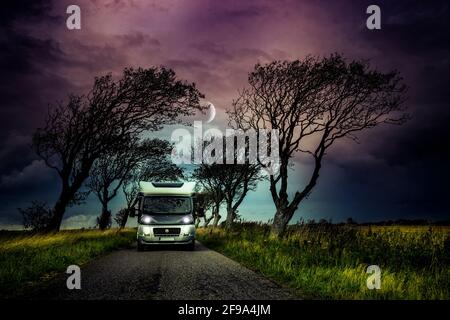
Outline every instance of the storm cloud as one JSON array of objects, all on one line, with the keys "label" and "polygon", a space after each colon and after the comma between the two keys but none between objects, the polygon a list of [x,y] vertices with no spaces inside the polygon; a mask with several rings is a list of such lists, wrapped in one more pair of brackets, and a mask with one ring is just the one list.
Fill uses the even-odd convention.
[{"label": "storm cloud", "polygon": [[[409,87],[407,103],[412,120],[402,126],[384,126],[360,135],[361,145],[345,140],[330,149],[317,187],[307,201],[302,204],[295,217],[341,220],[351,216],[358,221],[406,218],[450,219],[450,207],[446,194],[450,188],[449,151],[447,146],[450,136],[450,91],[447,86],[450,81],[450,14],[448,1],[378,1],[382,14],[382,29],[370,31],[365,26],[369,1],[255,1],[139,1],[83,0],[77,1],[82,13],[82,30],[67,30],[65,25],[67,1],[49,1],[23,0],[4,3],[0,16],[0,64],[2,72],[0,87],[0,200],[2,204],[0,219],[2,226],[21,223],[16,209],[35,199],[53,202],[57,195],[59,182],[56,175],[42,163],[30,148],[32,132],[43,123],[48,104],[63,100],[71,92],[86,93],[96,76],[108,73],[118,76],[125,67],[165,65],[174,69],[179,77],[196,83],[198,87],[217,108],[218,114],[214,124],[221,128],[226,126],[225,110],[247,82],[248,73],[257,62],[263,63],[277,59],[301,59],[310,54],[325,56],[337,51],[350,59],[369,59],[372,66],[380,70],[398,69]],[[245,219],[266,220],[272,217],[274,209],[268,196],[268,186],[264,182],[242,205],[240,212]],[[91,198],[86,204],[69,212],[67,225],[91,224],[99,206]],[[296,191],[308,177],[310,162],[299,157],[290,180],[290,194]],[[123,205],[119,197],[113,204],[114,211]]]}]

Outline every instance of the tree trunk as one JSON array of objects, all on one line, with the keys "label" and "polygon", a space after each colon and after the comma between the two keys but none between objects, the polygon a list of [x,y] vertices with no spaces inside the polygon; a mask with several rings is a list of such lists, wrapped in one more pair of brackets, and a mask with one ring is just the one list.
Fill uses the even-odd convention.
[{"label": "tree trunk", "polygon": [[109,223],[111,215],[111,213],[108,209],[108,207],[107,202],[103,202],[102,205],[102,212],[99,221],[99,228],[100,230],[104,230],[108,228]]},{"label": "tree trunk", "polygon": [[72,198],[70,192],[66,189],[64,187],[53,209],[53,215],[46,229],[47,232],[57,232],[59,231],[66,208]]},{"label": "tree trunk", "polygon": [[119,227],[121,229],[125,228],[127,221],[127,220],[129,216],[129,211],[128,209],[125,215],[122,219],[121,223]]},{"label": "tree trunk", "polygon": [[208,227],[208,226],[210,222],[213,218],[215,216],[211,215],[212,216],[208,218],[207,219],[205,215],[204,222],[203,228],[204,226],[205,228]]},{"label": "tree trunk", "polygon": [[72,180],[72,184],[69,183],[70,179],[70,175],[65,172],[61,174],[62,184],[62,189],[58,199],[53,209],[53,215],[46,229],[46,232],[58,232],[60,228],[65,211],[70,202],[73,200],[76,193],[89,175],[89,170],[91,163],[90,163]]},{"label": "tree trunk", "polygon": [[292,208],[286,207],[279,207],[281,208],[277,208],[277,210],[275,214],[273,223],[271,227],[271,236],[279,238],[280,237],[285,233],[288,224],[292,217],[295,210],[290,209]]},{"label": "tree trunk", "polygon": [[197,217],[195,223],[195,227],[198,228],[200,224],[201,221],[200,218]]},{"label": "tree trunk", "polygon": [[221,218],[221,217],[218,211],[217,211],[214,216],[213,224],[213,228],[216,228],[218,225],[219,221]]},{"label": "tree trunk", "polygon": [[280,190],[277,195],[276,188],[276,183],[272,179],[270,190],[277,210],[275,214],[273,223],[271,229],[271,237],[281,237],[285,232],[288,224],[292,218],[299,205],[308,195],[316,184],[321,166],[321,161],[324,154],[324,149],[320,149],[315,161],[315,168],[308,184],[307,184],[302,192],[296,192],[293,200],[289,204],[287,190],[288,180],[287,169],[287,165],[282,166],[280,170],[281,172],[281,183]]},{"label": "tree trunk", "polygon": [[221,220],[220,211],[220,207],[222,200],[222,199],[219,201],[216,200],[214,206],[213,204],[212,212],[213,224],[213,228],[216,228],[218,225],[220,218]]},{"label": "tree trunk", "polygon": [[108,228],[110,220],[111,220],[111,213],[108,209],[109,192],[107,187],[104,187],[103,190],[102,199],[100,199],[100,200],[102,204],[102,212],[99,221],[99,228],[100,230],[104,230]]},{"label": "tree trunk", "polygon": [[235,218],[235,212],[231,203],[227,203],[227,209],[226,224],[226,228],[229,229],[231,228]]}]

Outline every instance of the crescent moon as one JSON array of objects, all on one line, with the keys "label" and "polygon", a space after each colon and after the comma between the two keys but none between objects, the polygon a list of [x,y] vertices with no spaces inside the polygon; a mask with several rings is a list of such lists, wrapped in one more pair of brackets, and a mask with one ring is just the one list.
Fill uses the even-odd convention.
[{"label": "crescent moon", "polygon": [[208,123],[209,123],[215,118],[216,112],[215,106],[210,102],[208,102],[209,106],[208,112],[207,112],[209,116],[207,121],[205,122]]}]

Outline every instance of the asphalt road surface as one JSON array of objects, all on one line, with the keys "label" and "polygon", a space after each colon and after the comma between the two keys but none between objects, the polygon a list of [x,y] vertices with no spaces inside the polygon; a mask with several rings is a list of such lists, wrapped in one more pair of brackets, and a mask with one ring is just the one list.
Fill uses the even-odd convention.
[{"label": "asphalt road surface", "polygon": [[67,274],[59,275],[45,287],[32,294],[31,299],[148,299],[158,300],[165,299],[169,300],[184,299],[230,299],[234,300],[267,299],[295,299],[292,293],[260,275],[242,266],[236,262],[198,243],[195,251],[186,251],[175,247],[156,249],[150,251],[138,252],[134,249],[127,249],[116,251],[108,255],[95,260],[81,267],[81,290],[68,290],[66,284]]}]

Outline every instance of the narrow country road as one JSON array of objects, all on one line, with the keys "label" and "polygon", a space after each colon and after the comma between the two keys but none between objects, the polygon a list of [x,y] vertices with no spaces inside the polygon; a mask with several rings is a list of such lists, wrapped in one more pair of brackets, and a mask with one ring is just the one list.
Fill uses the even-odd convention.
[{"label": "narrow country road", "polygon": [[63,274],[57,277],[45,288],[33,293],[32,299],[176,299],[231,299],[235,300],[252,299],[295,299],[292,293],[260,275],[244,267],[230,259],[197,243],[196,251],[184,251],[178,248],[168,248],[154,249],[150,251],[138,252],[134,249],[126,249],[117,251],[86,264],[81,269],[81,290],[68,290],[66,286],[66,280],[69,275]]}]

